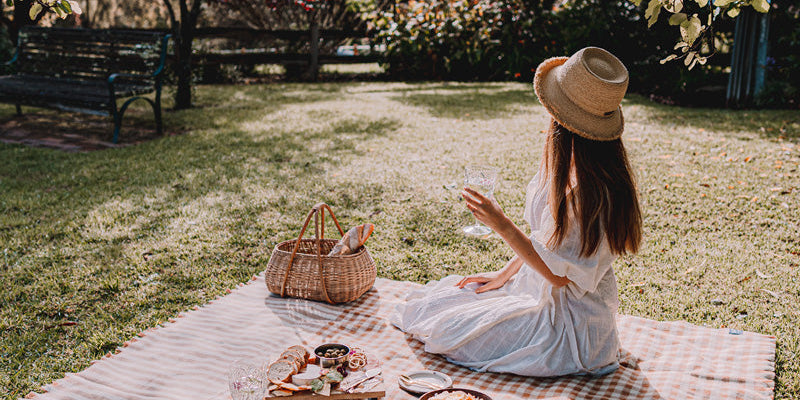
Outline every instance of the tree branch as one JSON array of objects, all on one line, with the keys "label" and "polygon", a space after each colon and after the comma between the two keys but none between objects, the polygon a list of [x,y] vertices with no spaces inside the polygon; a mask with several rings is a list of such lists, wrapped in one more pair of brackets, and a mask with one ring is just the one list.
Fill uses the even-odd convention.
[{"label": "tree branch", "polygon": [[169,16],[171,25],[173,30],[177,30],[177,20],[174,9],[170,1],[171,0],[163,0],[163,4],[166,6]]},{"label": "tree branch", "polygon": [[200,13],[202,9],[201,7],[202,3],[202,0],[194,0],[191,11],[194,14],[199,16]]},{"label": "tree branch", "polygon": [[179,5],[181,22],[183,22],[183,18],[189,14],[188,3],[187,5],[187,0],[179,0],[178,3]]},{"label": "tree branch", "polygon": [[190,26],[195,27],[197,23],[197,21],[202,10],[201,6],[202,4],[202,0],[194,0],[189,15],[189,22]]}]

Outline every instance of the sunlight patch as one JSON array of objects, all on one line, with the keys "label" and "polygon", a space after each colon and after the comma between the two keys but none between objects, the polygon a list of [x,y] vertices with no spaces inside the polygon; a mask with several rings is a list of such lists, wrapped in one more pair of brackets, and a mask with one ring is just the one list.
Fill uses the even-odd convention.
[{"label": "sunlight patch", "polygon": [[93,210],[89,212],[85,224],[84,235],[95,238],[107,240],[112,240],[130,237],[136,231],[140,229],[144,221],[143,217],[134,215],[142,207],[132,199],[127,198],[125,199],[114,199],[102,204]]}]

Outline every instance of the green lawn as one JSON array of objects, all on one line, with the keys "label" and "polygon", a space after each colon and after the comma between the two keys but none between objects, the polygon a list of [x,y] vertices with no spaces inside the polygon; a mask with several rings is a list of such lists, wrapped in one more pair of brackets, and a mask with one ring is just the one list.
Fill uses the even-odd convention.
[{"label": "green lawn", "polygon": [[[465,164],[479,162],[502,167],[502,179],[496,195],[508,214],[522,225],[524,189],[538,164],[548,117],[526,84],[456,84],[350,83],[342,84],[198,87],[196,109],[166,113],[166,127],[177,134],[134,146],[87,153],[70,153],[0,143],[0,276],[5,287],[0,293],[0,389],[10,400],[86,366],[140,332],[224,293],[265,268],[274,243],[297,236],[302,218],[317,200],[329,203],[345,226],[370,221],[378,226],[368,244],[382,277],[421,281],[497,268],[512,254],[499,239],[477,240],[462,237],[457,230],[471,219],[454,190]],[[733,327],[778,337],[776,398],[790,398],[800,391],[800,196],[800,111],[721,111],[664,107],[631,95],[624,104],[627,127],[624,137],[637,173],[645,219],[645,236],[642,252],[616,262],[622,313],[660,320],[684,320],[710,327]],[[137,108],[131,120],[149,127],[151,115]],[[13,107],[1,106],[0,119],[12,118]]]}]

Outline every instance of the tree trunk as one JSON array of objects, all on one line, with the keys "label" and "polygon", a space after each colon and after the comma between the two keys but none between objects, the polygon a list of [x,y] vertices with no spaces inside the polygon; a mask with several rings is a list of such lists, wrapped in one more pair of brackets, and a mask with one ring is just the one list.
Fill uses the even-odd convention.
[{"label": "tree trunk", "polygon": [[309,78],[312,82],[318,80],[319,70],[319,26],[318,13],[315,7],[310,14],[311,18],[310,23],[310,49],[309,72],[308,70]]},{"label": "tree trunk", "polygon": [[[201,4],[202,0],[179,0],[180,22],[173,17],[173,29],[176,33],[175,44],[176,62],[177,88],[175,96],[175,110],[192,108],[192,47],[197,23],[201,10]],[[169,5],[169,0],[164,0],[168,5],[171,16],[174,16],[172,9]]]},{"label": "tree trunk", "polygon": [[191,57],[192,55],[193,29],[186,29],[182,23],[179,35],[175,48],[176,56],[176,65],[177,87],[175,98],[175,110],[191,108],[192,104],[191,94],[192,90],[192,64]]},{"label": "tree trunk", "polygon": [[30,0],[14,0],[13,19],[8,26],[8,30],[9,38],[16,47],[19,30],[24,26],[33,25],[37,24],[37,20],[32,20],[29,15],[30,10],[32,3]]}]

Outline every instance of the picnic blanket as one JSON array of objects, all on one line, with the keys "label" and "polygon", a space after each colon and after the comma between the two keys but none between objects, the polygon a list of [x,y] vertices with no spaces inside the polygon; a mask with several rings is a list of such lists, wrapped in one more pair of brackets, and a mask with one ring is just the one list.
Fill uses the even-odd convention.
[{"label": "picnic blanket", "polygon": [[226,373],[233,360],[270,361],[291,345],[302,344],[309,348],[328,342],[339,342],[361,347],[381,361],[388,399],[415,399],[397,386],[397,375],[427,368],[451,375],[455,387],[472,388],[488,394],[495,400],[516,399],[703,399],[709,398],[769,399],[773,396],[775,338],[755,333],[698,327],[684,322],[659,322],[631,316],[619,315],[618,326],[623,354],[622,365],[616,372],[601,378],[574,377],[536,378],[490,373],[478,373],[449,363],[440,356],[424,353],[422,344],[387,323],[393,308],[418,284],[379,279],[372,290],[355,302],[337,306],[297,299],[285,299],[269,294],[262,275],[225,296],[185,314],[164,326],[146,331],[113,354],[97,361],[81,372],[67,376],[45,387],[46,393],[29,396],[38,399],[229,399]]}]

